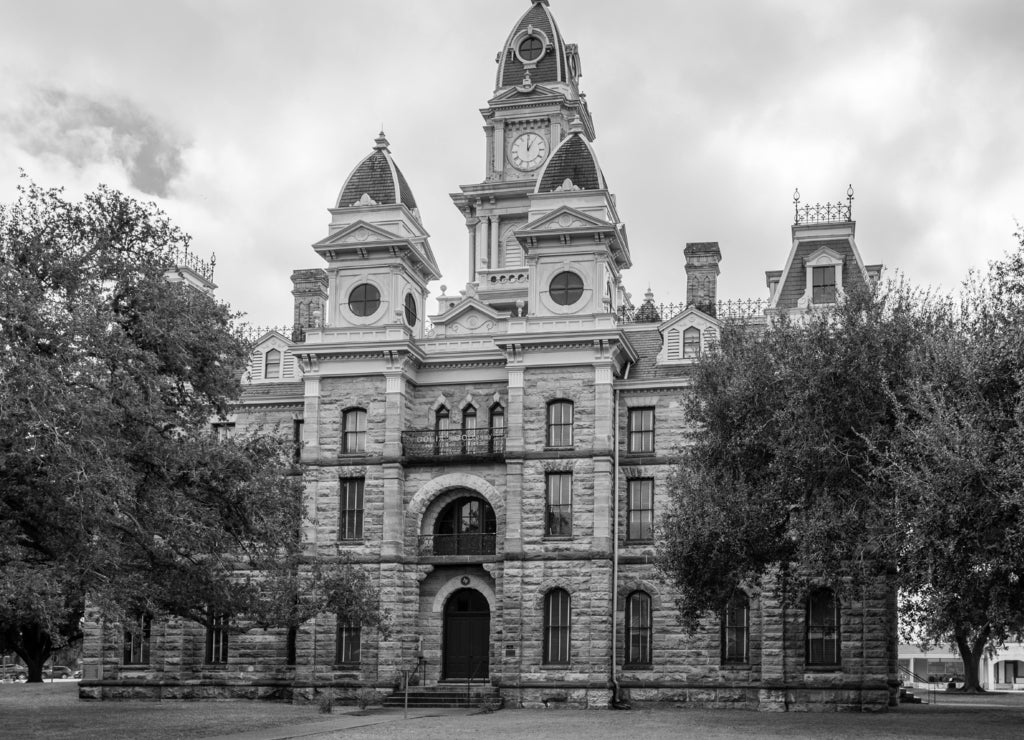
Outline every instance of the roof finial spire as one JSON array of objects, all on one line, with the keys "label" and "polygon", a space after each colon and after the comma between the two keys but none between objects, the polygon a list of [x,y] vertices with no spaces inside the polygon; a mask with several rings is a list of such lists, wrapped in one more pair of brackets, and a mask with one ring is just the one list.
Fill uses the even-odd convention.
[{"label": "roof finial spire", "polygon": [[379,150],[388,150],[389,143],[382,128],[378,136],[375,140],[375,144],[374,149]]}]

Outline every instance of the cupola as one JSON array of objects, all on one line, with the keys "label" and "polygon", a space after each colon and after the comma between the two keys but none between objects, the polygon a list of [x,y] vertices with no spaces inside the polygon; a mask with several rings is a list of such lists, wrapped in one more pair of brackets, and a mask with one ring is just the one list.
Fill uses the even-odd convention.
[{"label": "cupola", "polygon": [[608,190],[607,185],[591,144],[584,136],[582,126],[578,119],[573,121],[569,134],[558,146],[549,158],[537,181],[535,193],[546,193],[564,191],[593,190]]},{"label": "cupola", "polygon": [[404,176],[392,158],[389,148],[389,143],[382,130],[376,140],[372,152],[363,159],[352,171],[342,188],[335,204],[337,208],[357,206],[388,205],[405,205],[411,212],[417,213],[416,201]]},{"label": "cupola", "polygon": [[531,0],[531,7],[517,22],[498,56],[496,89],[558,83],[575,84],[580,72],[575,45],[566,45],[548,6],[548,0]]}]

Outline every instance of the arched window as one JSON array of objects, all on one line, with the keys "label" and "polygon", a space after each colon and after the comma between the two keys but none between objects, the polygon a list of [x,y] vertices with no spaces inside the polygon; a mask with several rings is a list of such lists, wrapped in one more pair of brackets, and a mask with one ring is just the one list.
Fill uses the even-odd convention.
[{"label": "arched window", "polygon": [[443,405],[435,410],[434,435],[434,454],[451,454],[450,427],[450,410]]},{"label": "arched window", "polygon": [[723,611],[722,620],[722,663],[749,663],[749,598],[744,594],[735,594],[730,600]]},{"label": "arched window", "polygon": [[571,610],[570,596],[568,592],[557,587],[546,594],[544,604],[544,644],[543,663],[549,665],[568,665],[570,661],[570,646],[571,632],[570,628]]},{"label": "arched window", "polygon": [[695,327],[688,327],[683,332],[683,359],[694,359],[700,357],[701,347],[701,333],[699,329]]},{"label": "arched window", "polygon": [[822,588],[811,593],[807,601],[806,626],[806,665],[836,666],[840,665],[840,613],[839,604],[834,591],[828,588]]},{"label": "arched window", "polygon": [[494,403],[490,409],[490,431],[489,452],[494,453],[503,453],[505,449],[505,412],[503,406],[499,403]]},{"label": "arched window", "polygon": [[547,408],[547,425],[546,446],[551,447],[571,447],[573,443],[573,415],[574,409],[573,402],[566,400],[556,400],[548,403]]},{"label": "arched window", "polygon": [[627,596],[625,612],[625,665],[640,666],[649,666],[652,662],[651,654],[652,620],[651,597],[643,591],[635,591]]},{"label": "arched window", "polygon": [[352,408],[344,411],[342,419],[342,453],[348,454],[365,452],[366,446],[366,410],[361,408]]},{"label": "arched window", "polygon": [[282,355],[280,351],[275,349],[270,349],[265,353],[264,360],[264,379],[279,379],[281,376],[281,365]]},{"label": "arched window", "polygon": [[462,409],[462,439],[461,441],[463,453],[473,453],[477,451],[477,412],[475,406],[468,404]]},{"label": "arched window", "polygon": [[475,497],[463,497],[447,505],[441,512],[435,522],[433,540],[433,553],[437,555],[478,555],[495,553],[496,523],[494,511],[486,501]]}]

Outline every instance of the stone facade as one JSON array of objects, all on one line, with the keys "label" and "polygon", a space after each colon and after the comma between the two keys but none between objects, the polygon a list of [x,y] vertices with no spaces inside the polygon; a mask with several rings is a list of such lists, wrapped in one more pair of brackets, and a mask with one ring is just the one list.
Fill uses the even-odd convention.
[{"label": "stone facade", "polygon": [[[577,47],[563,41],[545,0],[534,0],[505,43],[497,89],[484,112],[488,176],[452,196],[467,224],[470,281],[458,297],[441,295],[438,314],[425,321],[426,283],[440,277],[413,199],[382,135],[342,188],[326,238],[313,245],[324,268],[294,272],[296,335],[269,334],[254,348],[254,370],[233,419],[236,425],[301,431],[301,457],[309,522],[305,532],[308,553],[326,561],[345,555],[371,575],[392,618],[387,639],[365,628],[351,660],[340,664],[335,616],[323,614],[298,629],[290,664],[287,630],[253,628],[230,634],[225,663],[206,663],[206,628],[179,620],[153,622],[146,665],[125,665],[122,628],[93,613],[87,629],[83,698],[198,698],[227,696],[311,701],[326,694],[345,699],[362,687],[388,692],[403,670],[414,670],[423,682],[489,682],[514,706],[607,707],[613,699],[774,710],[881,709],[889,705],[896,670],[894,597],[883,585],[840,607],[838,660],[809,667],[807,613],[802,596],[787,606],[779,579],[750,595],[727,656],[721,619],[712,617],[693,637],[680,632],[672,593],[655,570],[656,526],[688,424],[683,405],[693,361],[712,344],[722,320],[713,313],[720,250],[716,243],[690,244],[685,253],[691,307],[677,316],[632,325],[620,319],[632,307],[621,278],[632,262],[624,229],[593,152],[593,124],[578,85]],[[793,304],[807,269],[796,251],[846,262],[840,280],[867,281],[849,221],[815,231],[809,246],[798,224],[786,270],[769,273],[769,285]],[[281,347],[289,374],[263,373],[258,366],[270,346]]]}]

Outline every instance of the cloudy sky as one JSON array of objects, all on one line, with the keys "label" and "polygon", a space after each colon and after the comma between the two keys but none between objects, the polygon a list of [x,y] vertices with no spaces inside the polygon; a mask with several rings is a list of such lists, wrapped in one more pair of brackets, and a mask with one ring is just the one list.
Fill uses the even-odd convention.
[{"label": "cloudy sky", "polygon": [[[597,126],[596,150],[628,230],[634,263],[625,283],[637,298],[651,285],[659,301],[683,298],[682,248],[687,241],[719,241],[723,253],[721,297],[764,297],[764,270],[782,268],[789,246],[793,188],[799,187],[805,203],[841,199],[852,182],[858,244],[866,263],[881,262],[918,283],[949,287],[1014,245],[1015,219],[1024,221],[1024,6],[1020,0],[916,0],[681,2],[677,0],[551,0],[564,40],[579,45],[585,91]],[[414,192],[441,266],[450,295],[466,282],[466,228],[447,194],[483,178],[484,139],[479,112],[494,91],[495,56],[516,20],[529,6],[528,0],[136,0],[0,0],[0,201],[13,200],[20,167],[41,185],[63,185],[76,197],[102,182],[159,203],[193,238],[197,253],[216,253],[218,293],[257,325],[286,324],[291,317],[290,271],[321,264],[309,246],[327,233],[328,209],[351,168],[368,152],[381,125]]]}]

